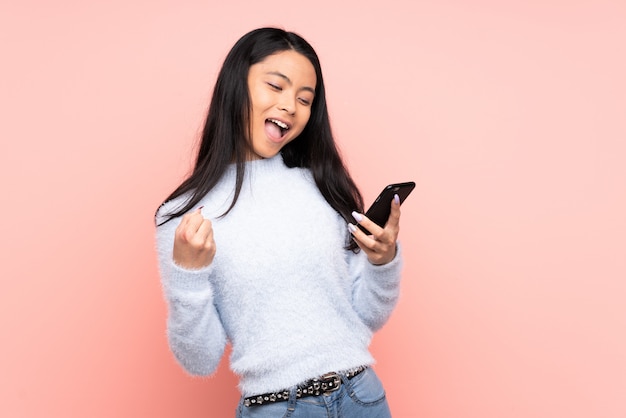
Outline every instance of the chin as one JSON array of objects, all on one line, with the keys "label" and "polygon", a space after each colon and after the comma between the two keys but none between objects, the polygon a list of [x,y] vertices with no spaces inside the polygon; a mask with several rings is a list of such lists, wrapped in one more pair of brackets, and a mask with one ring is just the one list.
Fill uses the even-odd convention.
[{"label": "chin", "polygon": [[254,150],[252,151],[250,160],[259,159],[267,159],[272,158],[279,154],[280,152],[280,148],[279,150],[273,151],[264,151]]}]

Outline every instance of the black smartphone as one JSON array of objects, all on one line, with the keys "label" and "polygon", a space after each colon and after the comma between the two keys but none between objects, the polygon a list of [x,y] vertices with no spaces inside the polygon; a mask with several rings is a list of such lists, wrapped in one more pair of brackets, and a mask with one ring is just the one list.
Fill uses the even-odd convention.
[{"label": "black smartphone", "polygon": [[[365,214],[367,217],[378,225],[384,227],[389,217],[391,209],[391,203],[395,194],[398,195],[401,203],[405,200],[415,187],[415,182],[405,182],[387,185],[378,196]],[[364,232],[369,235],[369,231],[360,225],[357,226]]]}]

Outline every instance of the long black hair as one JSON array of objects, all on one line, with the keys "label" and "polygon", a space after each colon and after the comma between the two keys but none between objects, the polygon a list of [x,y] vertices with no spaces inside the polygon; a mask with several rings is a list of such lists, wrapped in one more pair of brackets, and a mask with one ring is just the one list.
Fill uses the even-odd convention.
[{"label": "long black hair", "polygon": [[[331,131],[321,67],[318,57],[311,45],[299,35],[276,28],[261,28],[253,30],[239,39],[228,54],[218,76],[209,108],[194,169],[190,176],[166,198],[165,202],[186,194],[190,194],[184,205],[165,215],[165,219],[160,225],[184,214],[197,204],[218,182],[229,165],[235,163],[237,168],[234,198],[223,217],[234,207],[239,196],[244,178],[245,163],[251,150],[251,145],[248,140],[248,123],[250,112],[250,99],[247,80],[250,67],[269,56],[283,51],[292,50],[304,55],[312,64],[316,73],[316,88],[309,121],[299,136],[280,150],[287,167],[309,167],[319,190],[329,204],[348,222],[352,222],[352,210],[363,211],[363,200],[361,194],[342,161]],[[352,240],[348,248],[357,249]]]}]

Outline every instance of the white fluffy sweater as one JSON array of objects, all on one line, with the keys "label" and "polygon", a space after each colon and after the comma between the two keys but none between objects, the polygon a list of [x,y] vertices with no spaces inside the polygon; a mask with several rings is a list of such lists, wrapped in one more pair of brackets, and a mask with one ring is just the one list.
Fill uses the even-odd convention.
[{"label": "white fluffy sweater", "polygon": [[[373,333],[386,322],[398,298],[401,264],[400,248],[393,262],[380,266],[371,265],[362,251],[356,254],[344,248],[348,232],[346,222],[325,200],[317,188],[308,169],[287,168],[279,155],[273,158],[248,162],[246,168],[246,179],[237,203],[227,216],[219,218],[232,201],[235,181],[235,167],[231,165],[217,186],[201,201],[203,215],[212,221],[217,251],[213,263],[202,270],[186,270],[174,264],[172,255],[174,232],[181,219],[175,219],[157,228],[157,245],[163,287],[169,310],[167,332],[170,346],[179,363],[191,374],[206,375],[213,373],[222,356],[227,342],[232,343],[231,368],[240,378],[240,391],[246,396],[280,390],[330,371],[337,371],[374,363],[368,348]],[[162,206],[159,217],[184,203],[184,199],[176,199]]]}]

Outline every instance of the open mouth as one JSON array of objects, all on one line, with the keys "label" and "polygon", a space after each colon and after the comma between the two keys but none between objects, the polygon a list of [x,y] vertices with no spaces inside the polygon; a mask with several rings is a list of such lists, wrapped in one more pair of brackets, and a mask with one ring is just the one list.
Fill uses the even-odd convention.
[{"label": "open mouth", "polygon": [[278,140],[284,137],[285,134],[289,131],[290,127],[285,123],[281,121],[275,119],[266,119],[265,124],[267,134],[274,140]]}]

